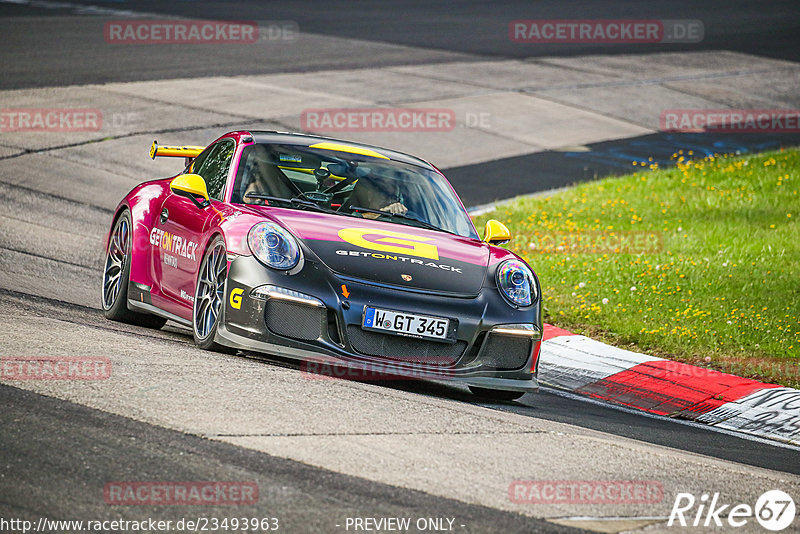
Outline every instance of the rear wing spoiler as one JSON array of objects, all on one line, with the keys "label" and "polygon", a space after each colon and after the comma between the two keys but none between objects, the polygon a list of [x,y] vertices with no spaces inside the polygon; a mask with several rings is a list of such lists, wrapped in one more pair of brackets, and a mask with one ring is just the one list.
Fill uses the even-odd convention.
[{"label": "rear wing spoiler", "polygon": [[185,157],[185,164],[187,165],[206,148],[205,147],[197,146],[159,146],[156,140],[154,140],[150,149],[150,156],[153,160],[157,157]]}]

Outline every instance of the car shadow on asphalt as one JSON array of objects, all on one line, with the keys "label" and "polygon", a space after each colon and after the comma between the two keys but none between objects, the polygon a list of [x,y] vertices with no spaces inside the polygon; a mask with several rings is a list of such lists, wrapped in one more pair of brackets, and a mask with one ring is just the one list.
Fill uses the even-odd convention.
[{"label": "car shadow on asphalt", "polygon": [[[472,394],[465,385],[440,381],[412,379],[388,380],[362,380],[343,378],[333,378],[339,380],[373,385],[392,390],[440,399],[447,399],[508,413],[565,424],[626,438],[778,471],[800,474],[800,463],[796,462],[797,449],[771,444],[762,440],[755,441],[729,433],[723,434],[713,429],[664,417],[658,417],[636,412],[605,403],[592,401],[547,388],[542,388],[536,393],[528,393],[516,401],[488,401]],[[238,355],[261,361],[266,364],[307,372],[299,361],[270,355],[240,351]]]}]

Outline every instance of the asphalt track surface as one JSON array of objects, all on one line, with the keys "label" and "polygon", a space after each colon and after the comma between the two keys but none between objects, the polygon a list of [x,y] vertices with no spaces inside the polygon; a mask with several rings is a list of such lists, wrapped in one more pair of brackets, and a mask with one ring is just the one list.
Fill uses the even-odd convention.
[{"label": "asphalt track surface", "polygon": [[[0,511],[4,517],[46,517],[66,519],[180,517],[189,513],[182,507],[108,507],[102,500],[102,484],[116,480],[231,480],[257,480],[262,496],[253,514],[275,513],[295,532],[332,531],[331,518],[370,516],[456,517],[472,532],[556,531],[554,524],[432,496],[390,484],[381,484],[191,435],[222,439],[202,432],[177,432],[64,401],[71,394],[58,383],[43,396],[17,389],[41,386],[18,382],[0,386],[0,423],[4,429],[0,442]],[[165,368],[138,386],[147,393],[149,381],[165,375],[186,374],[190,395],[206,396],[219,379],[236,373],[237,360],[253,361],[265,372],[286,372],[303,387],[299,365],[279,359],[242,354],[232,357],[193,350],[189,333],[173,326],[157,332],[106,321],[94,302],[100,271],[97,249],[84,241],[83,235],[100,235],[109,215],[107,210],[0,183],[2,203],[17,209],[4,214],[0,244],[0,267],[3,271],[0,294],[0,314],[3,318],[5,355],[40,354],[111,355],[133,342],[136,360]],[[662,418],[647,417],[543,391],[514,403],[478,403],[464,388],[440,383],[393,382],[375,384],[352,382],[348,393],[369,403],[375,394],[389,400],[396,395],[408,395],[422,425],[430,402],[442,403],[456,415],[473,407],[523,418],[538,428],[556,425],[567,449],[576,437],[569,432],[597,431],[613,450],[619,440],[633,440],[653,449],[646,458],[633,462],[635,471],[647,478],[651,462],[680,450],[695,456],[682,467],[690,473],[703,458],[725,459],[746,473],[751,465],[790,477],[800,473],[797,450],[740,438]],[[301,396],[281,407],[301,426],[306,418],[313,418],[327,432],[346,432],[338,416],[318,415]],[[626,468],[595,465],[588,450],[577,467],[589,477],[612,477]],[[324,389],[309,390],[310,398],[337,405],[341,391],[323,380]],[[264,380],[245,402],[256,402],[282,382]],[[169,416],[173,411],[168,397],[147,402],[146,408]],[[195,378],[191,369],[209,358],[221,367]],[[62,234],[57,228],[62,216],[76,221],[75,234]],[[525,457],[537,458],[539,438],[531,437]],[[401,438],[406,445],[424,439],[425,430]],[[377,466],[361,465],[352,470],[368,478]],[[173,353],[179,355],[185,370],[165,360]],[[457,433],[460,425],[436,419],[437,423]],[[547,450],[555,465],[562,461],[559,450]],[[22,232],[30,241],[20,244],[12,234]],[[202,515],[213,516],[228,511],[209,508]],[[621,450],[619,460],[623,466],[632,463]],[[78,394],[91,402],[93,395],[90,390]],[[755,482],[764,472],[756,469]],[[52,245],[53,236],[63,241]],[[291,488],[284,493],[274,487]]]},{"label": "asphalt track surface", "polygon": [[471,532],[571,532],[576,531],[516,514],[468,504],[313,468],[304,464],[262,454],[242,448],[191,436],[6,386],[0,386],[1,422],[5,430],[0,437],[4,466],[0,497],[1,515],[37,522],[44,512],[49,519],[84,517],[106,517],[110,507],[105,503],[103,489],[108,480],[126,481],[132,478],[184,481],[189,480],[213,480],[257,482],[259,490],[258,504],[238,507],[232,512],[230,506],[206,507],[131,507],[126,510],[116,507],[117,517],[133,520],[143,520],[149,517],[175,521],[200,514],[218,518],[231,517],[279,518],[280,530],[291,532],[336,531],[335,525],[344,525],[347,517],[377,516],[396,517],[408,516],[457,518],[458,524],[469,524]]},{"label": "asphalt track surface", "polygon": [[[0,62],[4,67],[0,88],[12,88],[237,74],[251,74],[410,64],[425,60],[528,58],[598,54],[648,53],[657,51],[730,50],[780,59],[800,60],[800,5],[792,0],[755,2],[744,0],[707,2],[660,0],[645,3],[621,0],[604,2],[518,1],[483,2],[479,1],[436,2],[395,0],[383,2],[338,0],[324,3],[307,0],[279,3],[232,1],[178,0],[171,2],[134,0],[97,2],[77,0],[66,4],[97,6],[110,9],[217,20],[295,21],[303,32],[364,41],[364,46],[356,49],[319,48],[313,41],[256,53],[247,44],[222,47],[147,47],[105,46],[100,33],[89,39],[96,21],[91,18],[76,16],[74,7],[58,8],[64,2],[52,2],[48,9],[0,2],[4,45],[0,50]],[[702,42],[689,44],[616,45],[588,44],[516,44],[508,38],[508,23],[517,19],[700,19],[706,31]],[[403,53],[385,48],[382,43],[412,47]],[[76,18],[52,19],[52,15],[68,15]]]},{"label": "asphalt track surface", "polygon": [[[328,70],[511,59],[535,62],[544,55],[550,58],[678,51],[727,50],[800,62],[800,4],[792,1],[748,2],[650,2],[646,3],[616,1],[599,3],[527,2],[294,2],[276,5],[253,2],[209,2],[198,0],[178,0],[174,2],[132,1],[92,1],[0,0],[1,65],[0,90],[104,83]],[[775,149],[800,143],[800,134],[681,134],[659,133],[589,144],[587,152],[543,151],[474,165],[448,166],[445,172],[468,207],[503,198],[553,189],[599,177],[630,172],[632,159],[653,157],[663,167],[678,149],[693,145],[697,154]],[[702,42],[687,44],[514,44],[508,37],[508,22],[517,19],[574,19],[579,12],[583,18],[664,19],[698,19],[706,30]],[[288,22],[297,26],[305,38],[257,45],[117,45],[104,42],[102,27],[108,20],[120,20],[127,11],[150,20],[177,16],[201,19],[254,20],[263,25]],[[326,82],[323,78],[302,89],[324,93]],[[486,176],[502,176],[502,180],[486,180]]]},{"label": "asphalt track surface", "polygon": [[[224,441],[217,433],[178,430],[151,417],[159,408],[151,404],[125,418],[103,408],[92,389],[25,391],[38,385],[4,383],[0,393],[0,517],[77,519],[122,517],[131,518],[226,514],[228,510],[183,508],[109,507],[102,500],[102,486],[111,480],[256,480],[260,489],[259,505],[234,515],[277,515],[290,532],[337,531],[336,522],[354,516],[455,517],[465,532],[567,531],[528,512],[516,513],[415,490],[405,478],[394,484],[376,481],[377,465],[337,470]],[[566,13],[560,3],[538,3],[534,14],[529,3],[470,3],[468,8],[430,2],[386,4],[360,3],[256,7],[243,2],[216,3],[184,0],[171,3],[141,2],[94,3],[115,9],[184,14],[190,9],[194,18],[292,20],[313,33],[364,40],[363,53],[344,56],[337,50],[300,49],[265,60],[247,57],[247,51],[187,48],[175,54],[130,47],[111,53],[79,38],[80,29],[93,20],[74,14],[75,9],[0,4],[0,21],[4,42],[0,53],[6,74],[0,80],[3,89],[178,77],[294,71],[475,58],[625,52],[629,49],[583,46],[523,50],[506,42],[507,21],[517,18],[595,18],[696,18],[705,20],[707,39],[699,46],[734,49],[781,59],[799,60],[797,3],[693,3],[657,2],[649,4],[647,13],[634,13],[640,3],[576,3]],[[201,394],[243,365],[254,366],[281,383],[297,379],[296,363],[244,354],[232,357],[194,351],[187,331],[172,326],[156,332],[104,321],[97,300],[101,261],[97,246],[107,228],[113,203],[101,193],[81,195],[78,190],[98,185],[71,178],[63,195],[41,181],[27,182],[0,168],[0,302],[5,354],[97,354],[97,350],[126,350],[125,344],[136,345],[137,358],[150,364],[178,353],[196,365],[212,362],[219,375],[203,375],[190,385]],[[312,388],[324,404],[339,405],[348,396],[365,399],[365,414],[371,398],[408,404],[425,427],[432,405],[448,410],[457,419],[473,412],[533,425],[552,439],[557,446],[541,451],[535,433],[526,444],[526,456],[548,455],[554,465],[576,457],[563,453],[585,434],[596,437],[597,453],[620,450],[620,465],[635,463],[630,471],[645,479],[664,457],[680,457],[689,476],[700,466],[722,466],[752,478],[754,495],[771,488],[756,481],[795,480],[800,471],[798,450],[741,438],[661,418],[652,418],[544,391],[512,403],[480,404],[463,388],[437,383],[353,383],[346,388]],[[585,477],[612,478],[623,467],[599,465],[590,449],[576,467]],[[511,175],[532,164],[556,172],[563,160],[547,162],[548,153],[502,163]],[[299,420],[329,415],[314,413],[308,399],[301,396],[283,407]],[[465,183],[485,170],[479,165],[452,169]],[[726,140],[771,148],[775,138]],[[345,426],[337,417],[317,422],[332,433]],[[466,200],[477,202],[484,196],[476,185],[463,191]],[[403,54],[382,47],[383,42],[418,47]],[[582,161],[577,165],[589,180],[597,174]],[[486,438],[502,440],[502,431],[493,429]],[[424,437],[412,432],[404,438],[409,444]],[[634,446],[647,454],[625,457]],[[580,506],[560,515],[582,515]],[[600,161],[609,173],[616,166]],[[556,178],[546,186],[565,185]],[[708,482],[725,487],[726,479]],[[33,166],[31,176],[46,171]],[[453,471],[466,469],[455,461]]]}]

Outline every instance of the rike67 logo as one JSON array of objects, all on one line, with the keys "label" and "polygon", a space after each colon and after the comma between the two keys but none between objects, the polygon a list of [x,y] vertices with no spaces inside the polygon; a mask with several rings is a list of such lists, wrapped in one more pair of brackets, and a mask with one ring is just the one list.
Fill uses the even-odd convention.
[{"label": "rike67 logo", "polygon": [[675,500],[667,525],[691,526],[716,527],[730,526],[735,528],[745,526],[754,518],[764,528],[771,531],[782,531],[793,523],[796,512],[796,506],[791,496],[780,490],[770,490],[761,495],[757,500],[754,507],[747,504],[724,504],[719,493],[710,494],[703,494],[698,500],[691,493],[678,493]]}]

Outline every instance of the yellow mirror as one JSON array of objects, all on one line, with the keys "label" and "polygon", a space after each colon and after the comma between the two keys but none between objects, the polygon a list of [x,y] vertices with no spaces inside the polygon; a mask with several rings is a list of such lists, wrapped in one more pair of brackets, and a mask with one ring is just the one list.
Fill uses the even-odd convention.
[{"label": "yellow mirror", "polygon": [[170,185],[171,190],[176,194],[188,197],[200,206],[200,203],[196,202],[196,197],[202,197],[208,204],[209,198],[205,181],[200,175],[194,174],[183,174],[173,179]]},{"label": "yellow mirror", "polygon": [[511,240],[511,234],[507,227],[499,221],[493,219],[486,222],[484,236],[484,241],[490,244],[498,245],[506,243]]}]

